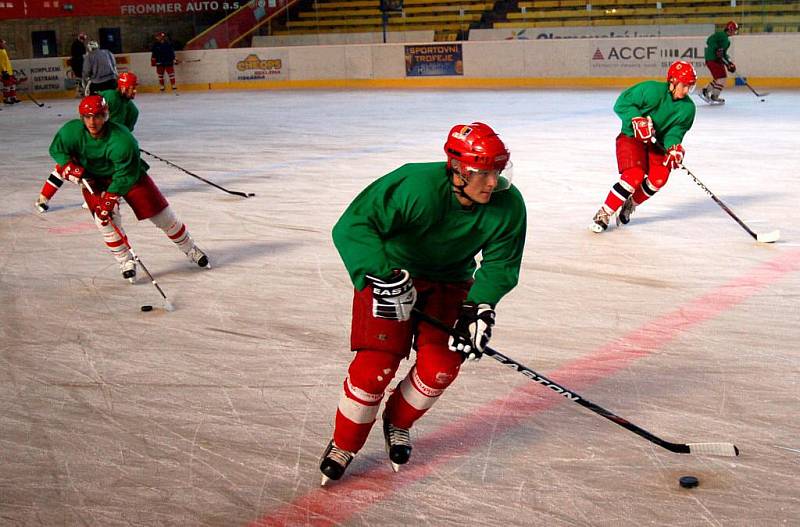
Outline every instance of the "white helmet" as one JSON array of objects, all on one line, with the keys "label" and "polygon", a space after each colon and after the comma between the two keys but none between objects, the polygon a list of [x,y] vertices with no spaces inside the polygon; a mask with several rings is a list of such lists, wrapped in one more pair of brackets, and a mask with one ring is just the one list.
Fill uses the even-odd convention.
[{"label": "white helmet", "polygon": [[98,49],[99,49],[99,45],[97,41],[91,40],[93,41],[89,41],[87,45],[87,49],[88,51],[92,51]]}]

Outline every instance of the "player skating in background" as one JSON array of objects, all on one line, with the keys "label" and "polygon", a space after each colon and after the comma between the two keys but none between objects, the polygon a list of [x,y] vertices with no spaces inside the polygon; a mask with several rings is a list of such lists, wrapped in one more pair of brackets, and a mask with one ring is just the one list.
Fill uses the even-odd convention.
[{"label": "player skating in background", "polygon": [[122,276],[133,281],[136,273],[136,265],[127,245],[121,237],[125,235],[122,227],[118,201],[123,197],[139,220],[148,219],[163,231],[190,260],[201,267],[210,267],[208,257],[194,242],[188,231],[147,173],[148,165],[141,159],[137,141],[126,128],[109,120],[107,103],[100,95],[94,95],[83,98],[78,107],[80,119],[70,120],[61,127],[52,141],[49,152],[57,164],[55,172],[63,179],[80,184],[85,180],[94,193],[82,188],[84,198],[109,249],[119,264]]},{"label": "player skating in background", "polygon": [[615,103],[614,110],[622,122],[622,129],[616,140],[616,153],[620,178],[612,187],[603,205],[596,213],[590,228],[593,232],[600,233],[606,230],[613,215],[619,211],[616,223],[627,224],[635,208],[651,197],[665,185],[672,170],[681,166],[685,151],[681,143],[686,133],[692,126],[696,110],[695,105],[688,95],[695,87],[696,73],[690,62],[676,61],[668,69],[667,82],[643,81],[623,91]]},{"label": "player skating in background", "polygon": [[138,81],[138,77],[131,71],[121,73],[118,79],[116,88],[104,90],[99,93],[106,101],[109,109],[109,121],[117,123],[123,126],[133,133],[139,114],[139,110],[133,101],[137,93]]},{"label": "player skating in background", "polygon": [[166,72],[168,76],[173,93],[178,96],[175,74],[174,65],[178,63],[176,59],[174,48],[164,32],[159,32],[155,34],[155,42],[151,49],[151,65],[155,67],[158,76],[160,91],[165,92],[164,73]]},{"label": "player skating in background", "polygon": [[87,95],[91,94],[95,94],[103,90],[115,88],[118,76],[115,57],[109,50],[101,49],[96,41],[90,41],[87,45],[88,53],[84,61],[83,76],[86,87]]},{"label": "player skating in background", "polygon": [[731,73],[736,72],[736,67],[728,54],[728,50],[731,44],[730,37],[737,34],[739,28],[737,23],[731,20],[726,25],[724,30],[718,31],[709,36],[706,42],[705,55],[706,64],[713,78],[706,87],[702,89],[700,96],[703,100],[712,104],[722,104],[726,101],[719,96],[725,87],[727,75],[726,70]]},{"label": "player skating in background", "polygon": [[16,98],[16,84],[17,82],[11,62],[6,50],[6,41],[0,37],[0,75],[2,79],[3,103],[9,105],[21,102]]},{"label": "player skating in background", "polygon": [[[138,77],[132,72],[124,72],[119,76],[116,89],[103,90],[100,94],[105,100],[109,110],[109,121],[122,125],[132,133],[138,119],[139,111],[133,101],[137,93]],[[36,203],[37,210],[42,214],[49,209],[49,202],[63,184],[63,179],[57,170],[54,170],[44,183]]]},{"label": "player skating in background", "polygon": [[[457,376],[464,358],[478,359],[490,338],[497,302],[517,284],[526,231],[525,204],[518,190],[512,186],[508,149],[491,128],[483,123],[453,126],[444,146],[448,162],[406,164],[374,182],[356,197],[333,228],[333,239],[355,287],[352,312],[351,349],[356,353],[350,365],[336,413],[333,435],[319,463],[324,482],[340,479],[357,452],[362,448],[376,419],[383,396],[402,359],[408,357],[413,346],[417,360],[386,402],[382,420],[389,458],[395,470],[408,461],[412,450],[409,429],[438,399]],[[431,325],[411,319],[413,306],[457,328],[466,337],[454,338]],[[475,255],[482,253],[482,263],[476,273]]]}]

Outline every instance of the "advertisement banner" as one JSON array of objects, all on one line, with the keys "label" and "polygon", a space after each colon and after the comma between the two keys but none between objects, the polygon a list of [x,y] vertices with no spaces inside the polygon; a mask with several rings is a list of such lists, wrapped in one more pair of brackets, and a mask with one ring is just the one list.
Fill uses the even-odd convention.
[{"label": "advertisement banner", "polygon": [[17,73],[17,89],[21,92],[45,92],[60,91],[71,88],[74,84],[71,71],[67,64],[67,59],[62,57],[58,58],[19,60],[14,62],[14,68]]},{"label": "advertisement banner", "polygon": [[406,76],[410,77],[427,76],[458,76],[463,75],[463,68],[462,47],[461,43],[451,44],[409,45],[405,45],[405,56]]},{"label": "advertisement banner", "polygon": [[241,54],[231,59],[229,70],[230,78],[231,82],[244,81],[285,80],[288,76],[287,53],[283,51],[276,50],[276,52],[271,52],[267,55],[260,55],[256,53]]},{"label": "advertisement banner", "polygon": [[703,39],[688,39],[680,42],[657,39],[632,39],[629,43],[621,41],[598,42],[598,45],[591,46],[592,50],[586,58],[591,71],[591,75],[607,76],[645,76],[663,73],[675,60],[683,60],[692,64],[697,71],[701,72],[705,70],[704,49],[705,45]]},{"label": "advertisement banner", "polygon": [[244,5],[246,1],[202,1],[172,0],[147,0],[143,1],[129,0],[122,0],[119,7],[121,15],[132,15],[187,14],[215,11],[235,11]]},{"label": "advertisement banner", "polygon": [[233,12],[245,5],[247,0],[230,1],[226,0],[90,0],[60,2],[56,0],[36,2],[18,0],[11,2],[0,1],[0,20],[9,19],[26,19],[83,16],[131,16],[154,15],[176,15],[212,12]]},{"label": "advertisement banner", "polygon": [[714,24],[685,24],[683,25],[647,25],[601,26],[552,27],[532,28],[509,28],[475,29],[470,30],[469,41],[526,40],[582,39],[587,38],[644,38],[668,36],[709,36],[716,30]]}]

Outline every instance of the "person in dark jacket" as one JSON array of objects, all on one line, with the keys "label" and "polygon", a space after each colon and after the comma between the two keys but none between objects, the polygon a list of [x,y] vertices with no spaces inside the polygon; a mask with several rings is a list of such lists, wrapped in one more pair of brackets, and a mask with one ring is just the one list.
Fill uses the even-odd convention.
[{"label": "person in dark jacket", "polygon": [[83,69],[84,57],[87,52],[86,43],[88,38],[86,32],[80,32],[72,43],[70,55],[71,55],[70,64],[76,83],[76,98],[82,98],[83,96],[85,87],[82,80],[83,74]]},{"label": "person in dark jacket", "polygon": [[178,63],[176,59],[174,48],[164,32],[159,32],[155,34],[155,41],[151,49],[151,65],[155,67],[158,76],[160,91],[165,92],[164,73],[166,72],[170,81],[172,92],[178,95],[175,74],[174,65]]}]

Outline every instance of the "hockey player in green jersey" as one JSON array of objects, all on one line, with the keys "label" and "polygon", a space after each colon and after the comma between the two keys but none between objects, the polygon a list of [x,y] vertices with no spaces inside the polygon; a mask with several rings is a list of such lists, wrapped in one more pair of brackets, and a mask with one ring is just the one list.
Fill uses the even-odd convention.
[{"label": "hockey player in green jersey", "polygon": [[726,70],[731,73],[735,73],[736,67],[728,54],[731,43],[729,38],[737,34],[739,28],[737,23],[731,20],[726,24],[725,29],[714,33],[706,40],[705,56],[706,64],[713,78],[706,87],[702,89],[700,96],[703,100],[712,104],[722,104],[726,101],[719,96],[725,86],[727,75]]},{"label": "hockey player in green jersey", "polygon": [[693,123],[696,111],[694,103],[687,95],[695,88],[696,74],[691,64],[684,61],[676,61],[668,69],[667,82],[645,81],[626,89],[615,102],[614,110],[622,122],[622,129],[616,140],[616,154],[620,179],[613,185],[602,206],[596,213],[589,229],[599,234],[607,229],[612,216],[618,212],[617,224],[627,224],[635,208],[651,197],[665,185],[672,170],[681,166],[685,151],[681,143]]},{"label": "hockey player in green jersey", "polygon": [[[99,95],[104,98],[109,110],[109,121],[117,123],[125,127],[132,133],[139,116],[139,110],[133,102],[138,84],[138,77],[132,72],[123,72],[117,80],[118,87],[114,89],[102,90]],[[39,213],[45,213],[49,208],[49,203],[64,182],[57,171],[53,171],[43,185],[35,205]]]},{"label": "hockey player in green jersey", "polygon": [[138,83],[138,77],[132,72],[122,72],[117,80],[117,88],[113,89],[104,90],[99,93],[107,102],[109,109],[109,121],[121,124],[133,133],[140,112],[133,101],[136,95]]},{"label": "hockey player in green jersey", "polygon": [[185,226],[178,218],[154,182],[147,173],[148,165],[141,159],[137,141],[125,127],[109,120],[107,103],[100,95],[90,95],[81,100],[78,110],[81,118],[68,121],[56,133],[49,150],[51,156],[58,165],[48,180],[67,180],[81,185],[86,180],[92,192],[83,187],[83,196],[109,249],[119,264],[122,276],[133,282],[136,272],[136,266],[122,229],[119,201],[122,197],[134,212],[138,220],[148,219],[163,231],[176,246],[194,263],[201,267],[209,267],[208,257],[194,242]]},{"label": "hockey player in green jersey", "polygon": [[[411,452],[409,429],[428,410],[455,379],[465,358],[478,359],[490,339],[497,302],[517,284],[526,232],[526,212],[523,198],[511,182],[510,154],[497,134],[485,123],[453,126],[445,143],[446,162],[406,164],[372,183],[356,197],[333,228],[333,239],[354,286],[351,337],[351,349],[355,352],[336,412],[333,436],[321,458],[322,483],[339,479],[364,443],[377,417],[383,396],[402,359],[409,356],[413,340],[417,361],[388,398],[382,418],[387,451],[394,470],[408,462]],[[455,338],[425,323],[411,320],[414,307],[455,327],[464,337]],[[475,258],[480,252],[482,259],[477,271]]]}]

